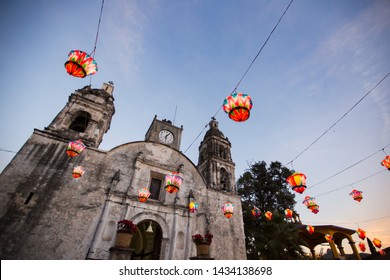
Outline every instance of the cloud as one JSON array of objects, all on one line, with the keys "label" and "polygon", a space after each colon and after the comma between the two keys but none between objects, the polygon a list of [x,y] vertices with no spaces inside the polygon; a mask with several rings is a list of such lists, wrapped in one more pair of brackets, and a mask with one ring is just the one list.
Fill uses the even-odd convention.
[{"label": "cloud", "polygon": [[106,21],[106,25],[104,39],[105,51],[111,53],[111,55],[106,55],[116,67],[115,68],[123,72],[124,76],[131,76],[137,70],[136,57],[143,52],[143,45],[142,47],[144,29],[147,24],[147,18],[142,9],[138,6],[138,2],[122,0],[115,2],[115,5],[107,6],[107,11],[102,20]]}]

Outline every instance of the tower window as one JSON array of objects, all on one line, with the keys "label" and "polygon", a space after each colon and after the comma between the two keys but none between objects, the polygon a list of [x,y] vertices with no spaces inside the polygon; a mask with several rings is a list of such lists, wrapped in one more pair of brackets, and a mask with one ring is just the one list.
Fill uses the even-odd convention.
[{"label": "tower window", "polygon": [[79,132],[83,133],[86,129],[91,118],[91,116],[88,112],[82,111],[78,113],[75,119],[71,124],[69,127],[69,129]]},{"label": "tower window", "polygon": [[223,190],[227,190],[227,171],[223,168],[221,168],[220,173],[220,183]]},{"label": "tower window", "polygon": [[157,178],[151,178],[151,181],[149,190],[151,194],[149,198],[152,199],[158,200],[160,196],[161,187],[162,183],[162,180]]}]

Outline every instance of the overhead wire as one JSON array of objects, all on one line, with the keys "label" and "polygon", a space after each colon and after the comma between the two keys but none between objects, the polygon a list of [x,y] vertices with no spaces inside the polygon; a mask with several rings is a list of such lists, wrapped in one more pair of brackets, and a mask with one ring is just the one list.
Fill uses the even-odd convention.
[{"label": "overhead wire", "polygon": [[[96,53],[96,48],[98,40],[99,30],[100,30],[100,26],[103,10],[104,4],[104,0],[102,0],[101,8],[100,10],[100,14],[98,22],[97,30],[94,44],[94,47],[91,53],[90,54],[91,57],[94,57]],[[92,78],[92,74],[90,77],[90,84],[91,86]]]},{"label": "overhead wire", "polygon": [[375,176],[385,171],[388,171],[386,169],[379,171],[366,177],[354,182],[342,187],[337,188],[321,194],[317,195],[314,196],[317,197],[331,193],[339,190],[342,189],[352,186],[355,184],[359,183],[370,178]]},{"label": "overhead wire", "polygon": [[385,76],[381,78],[379,82],[378,82],[362,97],[345,113],[334,123],[309,145],[301,152],[290,161],[284,165],[290,164],[299,157],[311,147],[327,133],[335,126],[349,113],[364,99],[376,88],[390,75],[390,72],[388,72]]},{"label": "overhead wire", "polygon": [[387,145],[381,149],[370,155],[364,158],[344,169],[334,174],[319,182],[307,188],[308,189],[310,189],[332,178],[342,173],[351,168],[368,159],[380,152],[385,150],[384,149],[389,146],[390,146],[390,144]]},{"label": "overhead wire", "polygon": [[[269,34],[261,47],[254,58],[251,62],[231,93],[232,94],[236,91],[239,86],[244,78],[247,74],[252,66],[259,56],[268,42],[274,32],[278,26],[288,10],[294,0],[291,0],[284,11],[275,25]],[[184,151],[184,153],[189,150],[189,149],[202,134],[204,132],[208,125],[208,123],[207,123],[200,133],[197,136],[191,143],[188,148]],[[223,106],[220,106],[216,112],[213,116],[212,119],[214,119],[219,112]]]}]

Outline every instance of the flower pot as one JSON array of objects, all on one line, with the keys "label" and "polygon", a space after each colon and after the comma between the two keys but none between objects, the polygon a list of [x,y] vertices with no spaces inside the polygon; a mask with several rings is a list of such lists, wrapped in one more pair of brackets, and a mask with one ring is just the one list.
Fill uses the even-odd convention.
[{"label": "flower pot", "polygon": [[197,255],[198,257],[201,256],[209,256],[209,249],[210,245],[208,244],[197,244],[196,247],[197,251]]},{"label": "flower pot", "polygon": [[129,232],[121,231],[117,231],[115,246],[116,247],[129,247],[132,239],[133,234]]}]

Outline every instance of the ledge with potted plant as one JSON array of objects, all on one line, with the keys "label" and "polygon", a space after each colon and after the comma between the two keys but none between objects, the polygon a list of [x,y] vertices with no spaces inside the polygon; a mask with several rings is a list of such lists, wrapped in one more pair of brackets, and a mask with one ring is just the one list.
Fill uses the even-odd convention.
[{"label": "ledge with potted plant", "polygon": [[200,234],[197,234],[192,236],[192,240],[196,245],[197,253],[197,257],[203,257],[208,258],[209,256],[209,248],[212,241],[213,235],[209,233],[206,233],[204,237]]},{"label": "ledge with potted plant", "polygon": [[137,229],[137,227],[132,221],[123,219],[125,220],[122,220],[118,221],[117,226],[117,232],[115,246],[118,247],[127,247],[127,249],[130,245],[133,234]]}]

